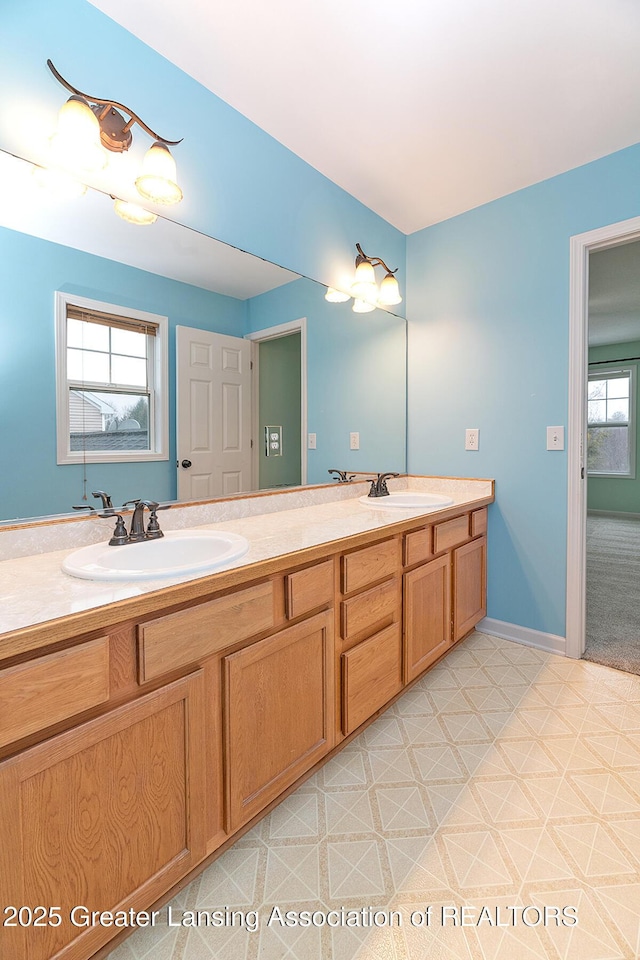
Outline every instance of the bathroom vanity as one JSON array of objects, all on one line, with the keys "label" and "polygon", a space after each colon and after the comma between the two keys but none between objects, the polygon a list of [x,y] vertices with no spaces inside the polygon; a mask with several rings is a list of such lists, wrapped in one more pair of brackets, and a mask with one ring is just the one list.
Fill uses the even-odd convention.
[{"label": "bathroom vanity", "polygon": [[4,913],[1,937],[12,960],[83,960],[109,950],[122,930],[144,925],[145,912],[197,872],[370,722],[485,616],[487,507],[494,499],[492,481],[434,480],[431,488],[453,491],[453,504],[436,511],[372,509],[359,503],[363,483],[334,503],[315,503],[308,492],[305,506],[236,520],[235,527],[251,540],[251,550],[230,569],[178,583],[148,583],[97,595],[95,585],[59,573],[61,552],[40,556],[32,565],[40,580],[51,556],[50,578],[42,587],[65,595],[59,606],[48,606],[39,618],[25,612],[25,625],[14,624],[28,558],[0,563],[10,585],[14,627],[0,636],[0,903],[17,911]]}]

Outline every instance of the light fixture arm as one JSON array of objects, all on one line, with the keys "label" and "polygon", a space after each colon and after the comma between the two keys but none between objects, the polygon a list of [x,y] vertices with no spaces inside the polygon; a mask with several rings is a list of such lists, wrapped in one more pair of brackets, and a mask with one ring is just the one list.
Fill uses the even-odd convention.
[{"label": "light fixture arm", "polygon": [[128,132],[134,123],[138,123],[141,127],[151,138],[164,144],[175,145],[179,144],[182,140],[173,141],[159,136],[147,125],[143,122],[141,118],[126,106],[114,101],[90,96],[76,88],[63,78],[50,59],[47,59],[47,65],[58,82],[73,94],[82,98],[92,104],[103,105],[105,109],[96,115],[102,120],[112,108],[128,114],[130,118],[126,123],[124,129]]},{"label": "light fixture arm", "polygon": [[382,266],[388,274],[392,275],[396,273],[399,268],[391,270],[381,258],[371,258],[365,254],[360,244],[356,242],[356,246],[359,255],[356,259],[356,267],[362,262],[369,262],[374,267],[378,265]]}]

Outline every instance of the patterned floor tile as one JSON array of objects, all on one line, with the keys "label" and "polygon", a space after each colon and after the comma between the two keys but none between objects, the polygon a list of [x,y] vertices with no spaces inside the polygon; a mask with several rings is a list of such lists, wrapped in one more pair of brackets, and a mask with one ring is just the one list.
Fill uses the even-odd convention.
[{"label": "patterned floor tile", "polygon": [[[239,927],[157,928],[139,930],[110,954],[108,960],[620,960],[636,960],[640,951],[640,678],[584,661],[574,661],[476,632],[409,690],[397,703],[174,898],[174,909],[260,911],[258,932]],[[580,917],[577,927],[518,923],[504,928],[487,919],[477,926],[410,923],[430,904],[435,916],[440,907],[496,910],[529,904],[538,910],[575,904]],[[326,910],[325,904],[400,910],[403,923],[393,929],[265,926],[274,903],[284,910]]]},{"label": "patterned floor tile", "polygon": [[459,833],[447,830],[443,831],[442,836],[453,874],[453,883],[462,891],[474,888],[484,891],[497,887],[510,886],[517,887],[501,852],[494,832],[488,830],[469,830]]},{"label": "patterned floor tile", "polygon": [[318,900],[320,896],[320,858],[318,844],[313,843],[305,845],[291,845],[271,848],[268,852],[264,896],[264,900],[270,903],[308,901]]},{"label": "patterned floor tile", "polygon": [[369,795],[367,791],[346,791],[337,793],[333,793],[325,795],[326,824],[328,833],[335,835],[370,833],[375,830]]},{"label": "patterned floor tile", "polygon": [[296,792],[281,803],[269,816],[264,825],[263,836],[267,839],[309,837],[318,837],[318,801],[316,795]]},{"label": "patterned floor tile", "polygon": [[420,791],[417,786],[405,787],[375,787],[372,792],[377,802],[382,829],[385,832],[429,829],[430,825],[430,819],[424,804]]},{"label": "patterned floor tile", "polygon": [[394,748],[388,748],[377,750],[370,750],[369,759],[373,778],[376,783],[401,783],[407,781],[413,781],[414,777],[410,754],[406,749]]},{"label": "patterned floor tile", "polygon": [[329,896],[335,900],[347,900],[351,898],[366,898],[385,894],[385,886],[377,843],[371,839],[360,841],[338,842],[328,844]]},{"label": "patterned floor tile", "polygon": [[467,773],[459,761],[451,746],[443,744],[433,746],[410,748],[409,754],[413,759],[417,771],[422,782],[458,780],[466,779]]}]

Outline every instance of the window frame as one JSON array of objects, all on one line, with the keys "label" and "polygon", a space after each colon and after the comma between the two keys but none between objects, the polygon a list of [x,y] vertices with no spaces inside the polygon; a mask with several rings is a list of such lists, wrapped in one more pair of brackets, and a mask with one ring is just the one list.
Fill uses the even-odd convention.
[{"label": "window frame", "polygon": [[[590,381],[616,379],[629,375],[629,416],[627,422],[624,424],[611,421],[607,423],[589,423],[587,411],[586,439],[588,451],[588,435],[590,427],[599,428],[626,426],[628,431],[629,470],[623,473],[593,470],[588,467],[588,452],[586,459],[588,477],[607,479],[636,479],[636,388],[637,364],[622,365],[613,363],[607,366],[601,365],[597,370],[590,367],[587,372],[587,389]],[[610,376],[617,373],[618,377]]]},{"label": "window frame", "polygon": [[[162,461],[169,459],[169,408],[168,317],[57,291],[55,295],[56,414],[57,460],[58,465],[85,463],[134,462]],[[153,351],[148,365],[150,400],[150,450],[88,451],[84,450],[72,451],[70,447],[69,393],[70,383],[67,373],[67,305],[90,311],[95,311],[133,319],[156,327],[156,335],[148,338],[153,341]]]}]

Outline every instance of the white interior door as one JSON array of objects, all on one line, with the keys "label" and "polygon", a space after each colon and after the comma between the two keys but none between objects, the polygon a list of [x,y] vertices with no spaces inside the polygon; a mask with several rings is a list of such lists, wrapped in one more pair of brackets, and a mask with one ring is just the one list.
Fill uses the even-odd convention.
[{"label": "white interior door", "polygon": [[176,382],[177,402],[176,425],[178,473],[178,500],[199,500],[251,490],[251,343],[244,339],[181,326],[176,327]]}]

